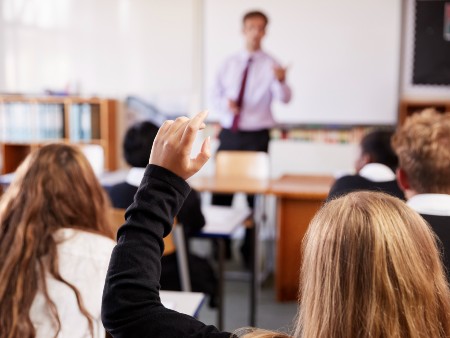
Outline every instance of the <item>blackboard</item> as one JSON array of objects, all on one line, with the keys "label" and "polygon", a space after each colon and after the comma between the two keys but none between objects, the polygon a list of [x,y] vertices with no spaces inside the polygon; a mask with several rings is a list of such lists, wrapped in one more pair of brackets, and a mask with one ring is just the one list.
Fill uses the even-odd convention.
[{"label": "blackboard", "polygon": [[415,16],[414,64],[413,65],[413,83],[420,85],[450,85],[450,1],[416,1]]}]

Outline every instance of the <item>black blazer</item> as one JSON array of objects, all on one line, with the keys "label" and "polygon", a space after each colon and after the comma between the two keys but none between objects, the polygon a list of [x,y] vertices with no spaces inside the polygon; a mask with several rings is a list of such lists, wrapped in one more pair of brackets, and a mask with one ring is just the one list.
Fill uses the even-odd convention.
[{"label": "black blazer", "polygon": [[439,245],[442,255],[444,266],[446,268],[447,280],[450,281],[450,216],[442,216],[422,214],[420,215],[428,222],[435,233],[438,237],[440,241]]},{"label": "black blazer", "polygon": [[[191,190],[183,204],[177,216],[178,220],[183,226],[186,236],[191,236],[200,231],[205,224],[205,219],[201,210],[201,200],[198,192],[194,190]],[[125,182],[114,185],[108,189],[108,193],[114,208],[126,209],[134,202],[134,197],[138,189],[138,187],[129,184]]]},{"label": "black blazer", "polygon": [[364,190],[373,191],[381,191],[404,200],[405,199],[404,195],[402,191],[399,187],[396,180],[381,182],[374,182],[367,179],[359,175],[348,175],[337,179],[330,190],[327,200],[329,200],[354,191]]}]

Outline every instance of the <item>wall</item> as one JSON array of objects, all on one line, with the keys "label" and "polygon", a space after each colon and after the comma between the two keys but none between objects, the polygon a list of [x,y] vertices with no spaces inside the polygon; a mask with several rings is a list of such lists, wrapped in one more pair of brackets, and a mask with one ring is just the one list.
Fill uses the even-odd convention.
[{"label": "wall", "polygon": [[[69,82],[83,94],[122,97],[132,93],[159,100],[164,104],[191,110],[202,109],[203,55],[202,44],[205,0],[0,0],[0,92],[42,92],[45,88],[60,89],[65,87]],[[411,86],[411,75],[414,11],[414,0],[403,0],[403,48],[400,98],[450,98],[450,91],[448,87]],[[229,33],[239,37],[239,27]],[[224,46],[232,51],[240,46]],[[293,63],[291,73],[298,71]],[[280,11],[287,7],[278,6]],[[291,61],[287,55],[285,62]],[[278,47],[275,54],[285,55],[278,52]]]},{"label": "wall", "polygon": [[[196,75],[201,68],[201,60],[195,57],[195,51],[200,49],[199,19],[201,0],[0,0],[0,92],[41,94],[47,89],[63,91],[68,87],[72,93],[88,96],[97,95],[122,99],[131,94],[140,96],[160,105],[163,109],[188,112],[199,106],[200,81]],[[120,109],[117,134],[118,140],[122,139],[126,126],[124,112]],[[118,159],[122,157],[118,147]]]},{"label": "wall", "polygon": [[162,101],[171,102],[171,106],[187,110],[194,99],[195,85],[193,70],[196,62],[194,55],[198,0],[192,0],[24,0],[0,0],[0,31],[2,35],[0,42],[0,91],[12,92],[42,93],[44,89],[62,90],[69,84],[73,90],[85,95],[97,95],[117,97],[123,97],[129,94],[136,94],[148,98],[158,98]]},{"label": "wall", "polygon": [[[70,82],[73,88],[78,83],[80,94],[91,95],[113,96],[120,99],[130,94],[140,95],[177,111],[193,112],[203,108],[203,59],[204,5],[207,0],[0,0],[0,92],[42,92],[45,88],[62,89]],[[403,0],[404,17],[403,62],[400,97],[411,98],[450,98],[449,88],[415,87],[410,85],[408,65],[412,61],[411,51],[413,32],[413,0]],[[289,163],[289,152],[280,150],[285,156],[280,162]],[[124,124],[119,122],[119,139],[123,133]],[[349,148],[345,159],[353,156],[354,150]],[[323,170],[325,160],[319,163],[317,170]],[[291,76],[300,69],[293,64]],[[233,34],[240,34],[237,25]],[[279,11],[284,10],[286,6],[279,6]],[[334,153],[331,146],[328,153]],[[302,149],[301,143],[295,143]]]}]

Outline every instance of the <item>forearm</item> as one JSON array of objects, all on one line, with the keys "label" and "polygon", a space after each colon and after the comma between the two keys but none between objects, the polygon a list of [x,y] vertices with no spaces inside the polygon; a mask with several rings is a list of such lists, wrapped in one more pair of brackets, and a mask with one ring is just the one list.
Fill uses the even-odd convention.
[{"label": "forearm", "polygon": [[278,100],[284,103],[289,103],[291,99],[292,95],[292,93],[291,88],[286,84],[288,83],[284,82],[275,81],[272,88],[274,97]]},{"label": "forearm", "polygon": [[163,168],[149,165],[140,187],[136,195],[134,203],[129,207],[126,213],[126,222],[118,231],[118,243],[113,252],[106,279],[103,298],[102,316],[105,327],[110,330],[114,330],[147,315],[154,306],[161,306],[159,296],[160,260],[163,250],[163,242],[162,238],[170,232],[174,216],[178,211],[190,190],[185,181]]},{"label": "forearm", "polygon": [[177,214],[190,189],[185,181],[171,172],[160,167],[149,165],[133,203],[126,212],[126,222],[118,231],[118,243],[113,251],[106,279],[103,297],[102,310],[102,320],[107,331],[111,333],[114,338],[138,338],[143,337],[162,338],[181,337],[204,338],[230,338],[230,333],[220,332],[213,326],[208,326],[192,317],[164,308],[160,301],[159,294],[159,281],[161,269],[160,259],[163,251],[163,243],[162,238],[170,232],[174,216]]},{"label": "forearm", "polygon": [[177,216],[178,222],[182,224],[186,234],[189,236],[195,234],[201,230],[205,224],[205,219],[201,209],[201,200],[199,195],[197,191],[192,190],[186,199]]}]

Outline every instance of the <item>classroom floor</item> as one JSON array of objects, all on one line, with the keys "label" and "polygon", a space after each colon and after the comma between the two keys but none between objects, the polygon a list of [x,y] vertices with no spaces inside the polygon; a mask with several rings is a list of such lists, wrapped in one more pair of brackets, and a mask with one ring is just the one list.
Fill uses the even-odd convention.
[{"label": "classroom floor", "polygon": [[[257,316],[256,325],[261,328],[288,332],[292,325],[294,319],[297,311],[297,302],[286,302],[280,303],[275,300],[274,281],[272,276],[269,276],[261,287],[259,301],[257,308]],[[224,296],[225,300],[224,309],[224,330],[233,332],[235,329],[248,326],[249,310],[249,281],[239,280],[232,280],[228,277],[225,282],[225,287]],[[199,312],[199,319],[207,324],[216,325],[217,319],[217,313],[215,309],[210,309],[206,301]],[[242,263],[235,259],[228,262],[226,266],[226,271],[244,271],[242,267]]]}]

